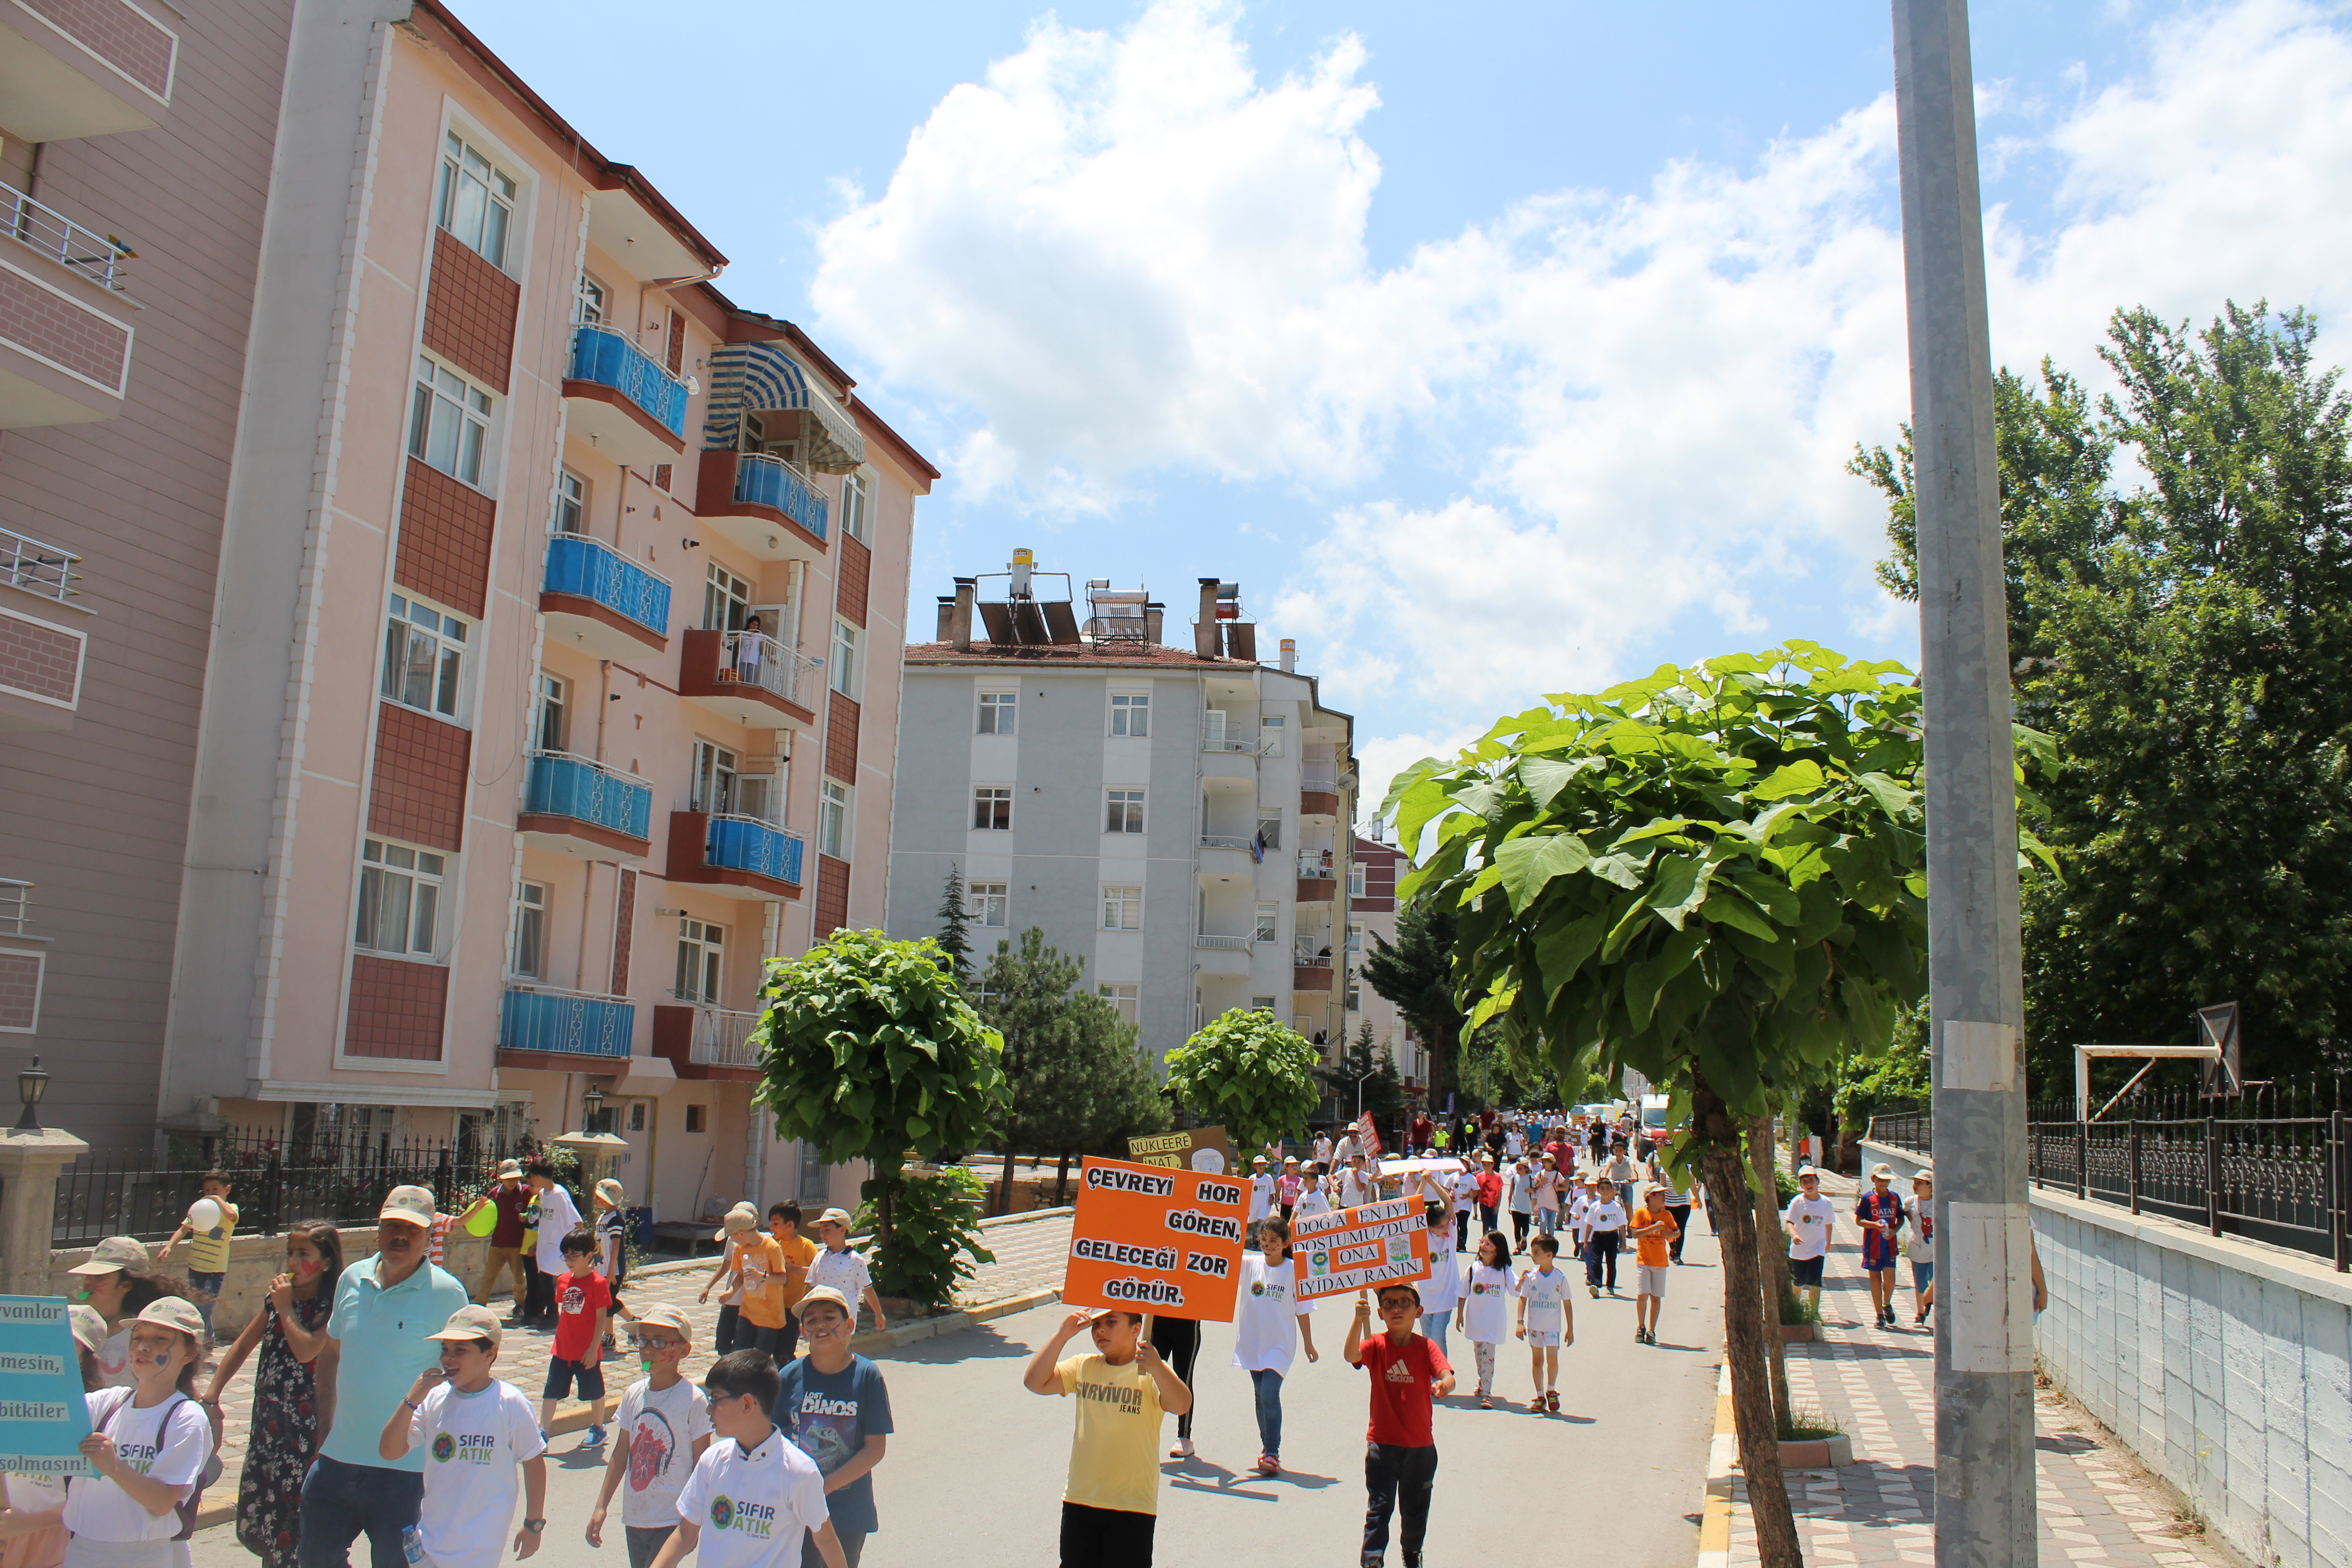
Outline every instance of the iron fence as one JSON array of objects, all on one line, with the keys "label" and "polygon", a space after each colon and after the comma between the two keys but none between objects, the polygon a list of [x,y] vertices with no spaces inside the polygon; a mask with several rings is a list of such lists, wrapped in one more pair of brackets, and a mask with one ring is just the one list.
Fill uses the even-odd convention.
[{"label": "iron fence", "polygon": [[402,1139],[349,1130],[293,1138],[276,1131],[231,1131],[214,1137],[172,1137],[163,1156],[145,1152],[88,1154],[59,1173],[52,1228],[53,1247],[86,1247],[112,1235],[158,1242],[176,1231],[208,1171],[218,1168],[231,1179],[230,1201],[239,1207],[238,1234],[274,1234],[302,1221],[362,1226],[374,1224],[385,1192],[408,1184],[431,1189],[442,1212],[454,1213],[491,1181],[499,1160],[530,1157],[540,1147],[531,1141]]},{"label": "iron fence", "polygon": [[[2340,1079],[2331,1096],[2315,1081],[2303,1085],[2265,1085],[2237,1098],[2211,1098],[2186,1091],[2133,1096],[2096,1121],[2079,1119],[2073,1100],[2031,1103],[2027,1132],[2030,1178],[2035,1185],[2203,1226],[2214,1236],[2232,1234],[2329,1258],[2338,1271],[2352,1269],[2352,1122],[2341,1106]],[[1921,1154],[1933,1154],[1932,1116],[1923,1110],[1874,1115],[1868,1134],[1873,1140]]]}]

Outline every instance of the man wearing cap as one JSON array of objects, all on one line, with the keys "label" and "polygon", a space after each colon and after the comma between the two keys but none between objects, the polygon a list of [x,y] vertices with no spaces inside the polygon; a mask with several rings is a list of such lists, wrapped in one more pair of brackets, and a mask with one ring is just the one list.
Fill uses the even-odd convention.
[{"label": "man wearing cap", "polygon": [[332,1410],[332,1425],[303,1484],[299,1568],[347,1568],[351,1544],[363,1532],[369,1539],[372,1568],[407,1568],[404,1534],[418,1522],[425,1455],[414,1447],[396,1461],[385,1461],[378,1449],[383,1429],[420,1374],[439,1365],[439,1342],[429,1338],[469,1303],[466,1287],[427,1259],[426,1249],[436,1205],[429,1189],[405,1184],[393,1188],[381,1205],[376,1254],[342,1270],[317,1366],[320,1403]]},{"label": "man wearing cap", "polygon": [[887,1385],[877,1363],[850,1351],[855,1315],[850,1301],[836,1289],[821,1285],[809,1288],[800,1301],[800,1321],[808,1352],[783,1364],[772,1420],[824,1474],[831,1521],[850,1568],[858,1568],[865,1538],[878,1527],[870,1473],[886,1455],[887,1436],[894,1430]]},{"label": "man wearing cap", "polygon": [[494,1207],[497,1216],[490,1237],[484,1271],[471,1299],[478,1304],[484,1303],[510,1269],[515,1321],[520,1321],[528,1294],[528,1282],[520,1248],[525,1228],[525,1213],[532,1196],[523,1182],[520,1163],[509,1158],[499,1165],[495,1183],[478,1202]]}]

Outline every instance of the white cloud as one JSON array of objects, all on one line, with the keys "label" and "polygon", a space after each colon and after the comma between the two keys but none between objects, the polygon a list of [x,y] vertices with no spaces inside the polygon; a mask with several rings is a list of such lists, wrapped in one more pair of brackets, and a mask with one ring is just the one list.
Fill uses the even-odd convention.
[{"label": "white cloud", "polygon": [[[1728,645],[1769,635],[1777,584],[1833,607],[1807,635],[1882,640],[1905,622],[1869,582],[1882,521],[1871,492],[1842,471],[1853,442],[1887,439],[1908,405],[1891,93],[1772,147],[1749,169],[1673,163],[1643,193],[1546,192],[1376,272],[1362,242],[1380,166],[1360,129],[1375,102],[1357,42],[1340,37],[1300,76],[1260,82],[1220,6],[1165,0],[1116,36],[1040,23],[1024,49],[941,100],[884,191],[828,227],[814,295],[827,331],[860,344],[886,377],[935,392],[969,419],[961,482],[1078,512],[1109,510],[1134,479],[1170,467],[1339,497],[1319,537],[1299,545],[1270,622],[1310,642],[1331,700],[1360,711],[1360,734],[1470,732],[1542,691],[1598,687],[1670,626],[1707,625]],[[2036,233],[1997,206],[1989,220],[1995,354],[2022,369],[2047,353],[2096,379],[2092,350],[2112,309],[2135,302],[2202,320],[2227,296],[2333,306],[2352,216],[2352,43],[2326,10],[2288,0],[2244,0],[2152,24],[2140,77],[2052,103],[2002,88],[1982,90],[1989,165],[2057,174],[2053,220]],[[1455,494],[1428,506],[1375,498],[1405,470]],[[1383,758],[1419,740],[1359,742]]]}]

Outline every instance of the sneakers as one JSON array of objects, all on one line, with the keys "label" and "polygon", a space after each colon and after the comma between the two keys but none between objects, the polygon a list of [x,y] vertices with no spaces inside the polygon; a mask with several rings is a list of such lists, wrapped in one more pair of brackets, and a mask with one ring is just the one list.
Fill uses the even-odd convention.
[{"label": "sneakers", "polygon": [[593,1425],[588,1427],[580,1446],[582,1449],[598,1449],[603,1447],[608,1439],[605,1428],[601,1426]]},{"label": "sneakers", "polygon": [[1641,1326],[1637,1325],[1634,1336],[1635,1342],[1638,1343],[1645,1342],[1645,1331]]},{"label": "sneakers", "polygon": [[1600,1288],[1596,1285],[1588,1285],[1589,1294],[1593,1298],[1597,1300],[1600,1294]]},{"label": "sneakers", "polygon": [[1485,1410],[1490,1410],[1494,1407],[1491,1396],[1482,1392],[1478,1396],[1478,1408]]},{"label": "sneakers", "polygon": [[1255,1468],[1259,1475],[1266,1477],[1273,1477],[1280,1472],[1281,1468],[1278,1457],[1271,1452],[1261,1454]]},{"label": "sneakers", "polygon": [[1170,1458],[1189,1458],[1194,1457],[1194,1445],[1190,1438],[1179,1436],[1167,1454]]}]

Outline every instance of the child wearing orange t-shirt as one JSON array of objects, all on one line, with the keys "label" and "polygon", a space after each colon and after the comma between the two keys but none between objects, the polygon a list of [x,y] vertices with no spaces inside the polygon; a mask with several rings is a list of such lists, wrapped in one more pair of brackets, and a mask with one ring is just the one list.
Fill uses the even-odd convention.
[{"label": "child wearing orange t-shirt", "polygon": [[1644,1206],[1628,1230],[1637,1245],[1636,1342],[1654,1346],[1656,1324],[1671,1262],[1671,1247],[1681,1228],[1666,1209],[1664,1188],[1654,1185],[1646,1192]]}]

